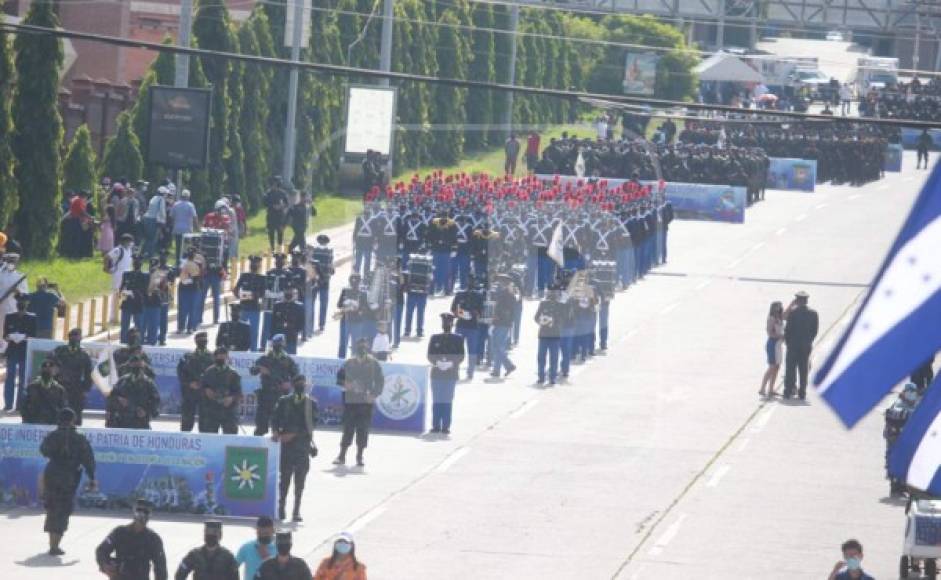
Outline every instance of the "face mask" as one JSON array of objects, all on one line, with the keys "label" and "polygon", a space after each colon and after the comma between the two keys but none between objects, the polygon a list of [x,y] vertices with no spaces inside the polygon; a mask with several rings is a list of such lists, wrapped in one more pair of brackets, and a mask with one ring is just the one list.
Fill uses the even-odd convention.
[{"label": "face mask", "polygon": [[306,391],[305,385],[295,385],[293,388],[295,394],[299,397],[303,396],[305,393],[305,389]]},{"label": "face mask", "polygon": [[207,348],[208,342],[204,341],[197,341],[196,344],[197,349],[204,350]]},{"label": "face mask", "polygon": [[261,536],[257,536],[257,541],[261,544],[266,545],[270,544],[273,539],[273,536],[269,535],[259,535]]},{"label": "face mask", "polygon": [[290,555],[291,547],[292,549],[292,544],[289,543],[285,544],[277,544],[277,551],[280,556],[286,556]]},{"label": "face mask", "polygon": [[220,542],[219,536],[212,535],[206,534],[208,535],[204,535],[204,542],[207,547],[214,548],[218,546]]},{"label": "face mask", "polygon": [[69,341],[69,345],[73,347],[77,347],[80,346],[80,339],[74,338],[70,338]]},{"label": "face mask", "polygon": [[357,347],[356,354],[357,352],[357,356],[364,357],[367,353],[368,351],[366,347]]},{"label": "face mask", "polygon": [[146,525],[149,520],[149,515],[145,512],[141,511],[137,511],[134,515],[134,519],[135,523],[138,523],[142,525]]},{"label": "face mask", "polygon": [[226,359],[216,359],[215,362],[216,365],[221,367],[226,365]]},{"label": "face mask", "polygon": [[335,543],[335,551],[341,555],[345,555],[350,553],[352,549],[352,544],[342,541]]},{"label": "face mask", "polygon": [[49,380],[52,376],[52,372],[48,369],[42,369],[41,374],[42,378],[45,380]]},{"label": "face mask", "polygon": [[847,570],[859,570],[861,567],[861,562],[859,558],[847,558],[846,560]]},{"label": "face mask", "polygon": [[274,352],[279,353],[283,350],[283,346],[279,343],[277,343],[273,345],[273,348]]}]

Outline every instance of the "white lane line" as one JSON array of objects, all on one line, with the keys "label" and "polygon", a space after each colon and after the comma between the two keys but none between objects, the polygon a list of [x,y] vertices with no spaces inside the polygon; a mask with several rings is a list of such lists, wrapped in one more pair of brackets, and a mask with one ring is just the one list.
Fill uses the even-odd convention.
[{"label": "white lane line", "polygon": [[827,203],[822,203],[815,206],[815,209],[822,209],[828,207],[829,204]]},{"label": "white lane line", "polygon": [[709,487],[714,488],[718,486],[722,478],[730,471],[731,467],[730,465],[723,465],[717,469],[710,479],[707,481],[706,486]]},{"label": "white lane line", "polygon": [[347,529],[352,533],[355,533],[361,530],[369,523],[377,518],[386,511],[386,508],[381,506],[373,509],[362,516],[349,525]]},{"label": "white lane line", "polygon": [[664,308],[660,311],[660,315],[664,315],[668,314],[677,308],[680,304],[681,303],[678,302],[671,304]]},{"label": "white lane line", "polygon": [[449,469],[462,458],[469,453],[470,449],[466,447],[461,447],[445,459],[435,470],[437,473],[441,473],[445,472]]},{"label": "white lane line", "polygon": [[799,214],[795,219],[796,222],[801,222],[808,218],[807,214]]},{"label": "white lane line", "polygon": [[748,253],[752,253],[757,251],[761,249],[761,248],[765,246],[765,242],[759,242],[751,248],[749,249]]},{"label": "white lane line", "polygon": [[771,418],[777,408],[776,406],[771,406],[757,418],[754,425],[752,427],[750,432],[755,433],[762,431],[766,425],[767,425]]},{"label": "white lane line", "polygon": [[656,556],[662,553],[664,549],[679,533],[683,521],[687,518],[687,514],[680,514],[677,520],[672,524],[668,528],[659,538],[649,552],[650,556]]},{"label": "white lane line", "polygon": [[861,194],[853,194],[847,197],[848,202],[859,198],[860,196],[861,198]]},{"label": "white lane line", "polygon": [[696,292],[702,290],[711,284],[711,280],[705,280],[701,282],[695,287]]},{"label": "white lane line", "polygon": [[736,453],[740,453],[745,450],[750,442],[750,438],[746,436],[739,444],[735,450]]},{"label": "white lane line", "polygon": [[788,231],[788,228],[786,227],[782,227],[776,231],[776,235],[778,236],[782,236],[784,234]]},{"label": "white lane line", "polygon": [[512,413],[511,412],[510,418],[516,419],[522,416],[539,402],[537,399],[531,399],[525,403],[518,409]]},{"label": "white lane line", "polygon": [[739,258],[735,260],[734,260],[727,265],[727,269],[731,269],[737,267],[743,260],[743,258]]}]

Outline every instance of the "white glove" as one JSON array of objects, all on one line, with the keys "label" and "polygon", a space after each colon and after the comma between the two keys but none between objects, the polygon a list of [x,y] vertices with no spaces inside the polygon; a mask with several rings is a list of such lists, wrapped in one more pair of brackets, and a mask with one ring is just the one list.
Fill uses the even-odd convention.
[{"label": "white glove", "polygon": [[22,342],[26,337],[26,335],[22,333],[10,333],[9,337],[13,342],[18,343]]},{"label": "white glove", "polygon": [[453,362],[446,360],[439,360],[436,364],[437,368],[442,371],[446,371],[453,367]]}]

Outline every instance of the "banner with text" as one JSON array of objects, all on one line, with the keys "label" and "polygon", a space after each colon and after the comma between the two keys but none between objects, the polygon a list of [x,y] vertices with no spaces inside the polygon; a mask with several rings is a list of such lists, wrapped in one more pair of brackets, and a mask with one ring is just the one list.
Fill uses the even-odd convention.
[{"label": "banner with text", "polygon": [[[240,517],[276,516],[280,445],[262,437],[94,428],[79,428],[79,432],[88,438],[95,455],[98,490],[88,491],[83,480],[75,500],[79,508],[95,511],[119,511],[128,513],[136,499],[145,499],[154,503],[157,512]],[[43,472],[47,461],[39,451],[42,440],[54,426],[0,424],[0,508],[42,506]]]},{"label": "banner with text", "polygon": [[767,187],[771,189],[792,190],[811,192],[815,190],[817,167],[817,161],[792,158],[770,158],[770,163],[768,171]]},{"label": "banner with text", "polygon": [[[428,392],[428,370],[426,366],[392,363],[381,363],[385,379],[385,387],[381,396],[376,402],[372,426],[377,429],[418,433],[424,432]],[[307,378],[320,410],[320,426],[335,426],[340,424],[342,415],[342,391],[336,384],[336,375],[344,361],[337,359],[293,356],[301,372]],[[176,348],[144,346],[144,351],[151,360],[161,398],[160,415],[180,415],[181,394],[176,372],[177,364],[188,350]],[[230,354],[230,364],[242,377],[243,402],[239,412],[244,422],[251,423],[255,413],[256,399],[254,392],[260,387],[260,377],[251,375],[249,371],[260,355],[256,353],[234,352]],[[29,378],[38,375],[42,359],[63,342],[45,339],[30,339],[28,343],[27,371]],[[87,409],[103,410],[105,406],[105,394],[94,388],[88,398]],[[95,361],[99,353],[110,345],[99,343],[82,343]]]}]

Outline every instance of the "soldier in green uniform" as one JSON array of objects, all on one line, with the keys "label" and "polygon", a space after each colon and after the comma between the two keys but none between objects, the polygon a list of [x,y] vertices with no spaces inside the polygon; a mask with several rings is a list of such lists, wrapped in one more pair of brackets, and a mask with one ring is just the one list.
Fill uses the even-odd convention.
[{"label": "soldier in green uniform", "polygon": [[67,406],[67,394],[64,388],[55,379],[58,366],[54,358],[48,358],[43,361],[40,376],[33,380],[27,387],[27,396],[22,413],[22,423],[54,425],[58,423],[60,411]]},{"label": "soldier in green uniform", "polygon": [[310,458],[316,456],[317,449],[313,442],[313,433],[318,417],[317,403],[307,393],[307,384],[304,375],[297,375],[292,380],[293,393],[282,396],[278,401],[271,419],[272,440],[281,442],[280,471],[280,490],[279,519],[284,520],[286,516],[286,500],[292,477],[294,481],[294,501],[293,521],[301,522],[300,507],[306,479],[310,466]]},{"label": "soldier in green uniform", "polygon": [[101,571],[112,580],[149,580],[152,563],[154,574],[154,580],[167,580],[168,576],[163,542],[159,535],[147,526],[154,504],[145,500],[137,500],[134,507],[134,519],[132,523],[116,527],[96,549],[96,560]]},{"label": "soldier in green uniform", "polygon": [[73,510],[75,494],[80,483],[83,469],[88,479],[89,488],[95,488],[95,460],[93,451],[87,439],[76,431],[74,422],[76,417],[75,413],[69,408],[60,409],[58,417],[58,428],[46,435],[40,446],[40,453],[49,459],[43,474],[43,491],[46,514],[44,529],[49,535],[49,555],[57,556],[65,553],[60,547],[60,542],[68,526],[69,518]]},{"label": "soldier in green uniform", "polygon": [[119,373],[121,368],[125,365],[134,354],[141,354],[148,367],[152,364],[148,356],[143,353],[140,333],[137,328],[131,328],[127,334],[128,341],[127,346],[116,349],[113,354],[115,366]]},{"label": "soldier in green uniform", "polygon": [[181,431],[186,432],[191,432],[195,424],[195,417],[202,398],[202,392],[201,379],[204,372],[213,364],[213,358],[207,347],[208,339],[206,332],[197,332],[194,337],[196,348],[193,352],[188,353],[181,358],[177,366],[177,375],[179,380],[181,393]]},{"label": "soldier in green uniform", "polygon": [[110,394],[106,406],[106,427],[144,429],[150,429],[150,420],[158,416],[160,397],[155,382],[145,374],[145,361],[140,355],[133,355],[129,361],[130,372],[122,377]]},{"label": "soldier in green uniform", "polygon": [[285,351],[285,335],[278,334],[271,338],[272,349],[266,354],[261,356],[250,369],[250,373],[254,376],[261,375],[261,388],[255,391],[256,398],[255,435],[262,436],[268,433],[271,414],[279,397],[283,394],[289,392],[292,378],[299,373],[298,366]]},{"label": "soldier in green uniform", "polygon": [[200,432],[207,433],[217,433],[221,427],[223,434],[236,434],[238,430],[238,409],[242,399],[241,379],[237,372],[228,365],[228,350],[223,347],[219,347],[214,351],[213,358],[214,364],[207,368],[200,380],[202,396],[200,400],[199,410]]},{"label": "soldier in green uniform", "polygon": [[75,412],[76,418],[75,424],[81,426],[83,412],[87,395],[92,387],[91,373],[94,367],[94,363],[91,357],[81,346],[82,332],[81,328],[75,328],[69,331],[68,344],[56,347],[52,353],[52,357],[57,361],[59,371],[57,379],[66,391],[69,407]]},{"label": "soldier in green uniform", "polygon": [[238,565],[235,558],[231,552],[220,544],[222,536],[222,522],[214,520],[204,522],[204,545],[190,551],[182,560],[175,575],[175,580],[186,580],[192,572],[195,580],[239,580]]},{"label": "soldier in green uniform", "polygon": [[290,555],[293,544],[291,531],[287,531],[277,532],[275,541],[277,552],[277,556],[262,563],[256,575],[254,580],[308,580],[313,577],[311,570],[303,559]]},{"label": "soldier in green uniform", "polygon": [[128,356],[125,363],[118,365],[116,361],[117,374],[119,378],[131,373],[134,368],[130,361],[133,357],[138,357],[144,361],[143,367],[143,371],[146,376],[152,380],[156,381],[156,375],[151,365],[149,357],[144,354],[142,345],[137,345],[128,348]]}]

